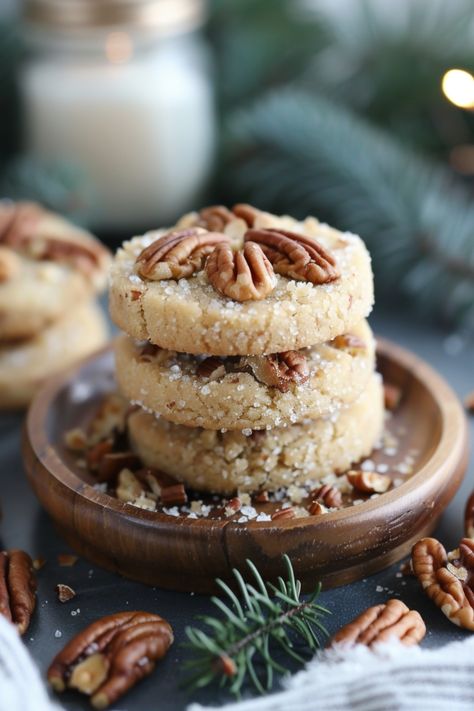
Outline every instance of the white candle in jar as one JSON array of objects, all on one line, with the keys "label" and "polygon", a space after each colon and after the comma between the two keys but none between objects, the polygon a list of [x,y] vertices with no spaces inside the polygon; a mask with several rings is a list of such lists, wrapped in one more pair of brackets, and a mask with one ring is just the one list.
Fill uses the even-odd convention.
[{"label": "white candle in jar", "polygon": [[50,46],[25,66],[22,85],[25,114],[26,153],[40,159],[61,159],[70,161],[82,168],[94,188],[97,205],[96,226],[122,230],[165,224],[193,205],[208,176],[213,156],[215,126],[212,88],[198,48],[186,36],[161,38],[140,48],[134,37],[124,30],[101,33],[93,52],[74,43],[52,52]]}]

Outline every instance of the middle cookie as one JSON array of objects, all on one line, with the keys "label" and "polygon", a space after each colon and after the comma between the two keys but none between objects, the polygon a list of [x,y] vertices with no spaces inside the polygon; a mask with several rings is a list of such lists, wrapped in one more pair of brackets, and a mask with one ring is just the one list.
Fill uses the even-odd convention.
[{"label": "middle cookie", "polygon": [[329,415],[356,400],[366,386],[375,367],[375,342],[368,323],[363,321],[349,333],[339,336],[327,343],[304,349],[266,356],[226,357],[188,355],[167,350],[123,336],[118,338],[115,349],[117,382],[123,395],[146,410],[159,414],[169,421],[186,426],[217,430],[223,429],[236,430],[280,427],[307,419],[315,419]]}]

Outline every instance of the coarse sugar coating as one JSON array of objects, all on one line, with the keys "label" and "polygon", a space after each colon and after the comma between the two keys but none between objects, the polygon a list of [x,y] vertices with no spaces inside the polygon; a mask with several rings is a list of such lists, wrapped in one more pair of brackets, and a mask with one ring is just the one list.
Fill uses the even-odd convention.
[{"label": "coarse sugar coating", "polygon": [[253,492],[261,489],[271,491],[294,484],[304,485],[333,472],[343,472],[353,463],[370,453],[382,433],[384,417],[383,392],[380,375],[374,374],[364,392],[353,405],[330,417],[270,430],[221,431],[185,427],[174,424],[138,409],[129,416],[129,434],[131,445],[146,466],[158,468],[182,481],[188,486],[197,490],[227,495],[236,491]]},{"label": "coarse sugar coating", "polygon": [[342,406],[353,402],[365,388],[373,372],[375,363],[375,342],[368,323],[363,320],[347,334],[327,343],[300,350],[297,354],[304,360],[305,378],[302,382],[273,378],[268,356],[213,358],[183,354],[153,347],[125,336],[118,337],[115,345],[116,377],[121,393],[130,401],[177,424],[208,429],[262,429],[293,424],[305,419],[314,419],[335,413]]},{"label": "coarse sugar coating", "polygon": [[105,319],[100,308],[94,304],[86,304],[75,308],[65,316],[48,327],[44,328],[40,334],[28,340],[5,344],[0,347],[0,409],[10,409],[21,408],[27,405],[46,378],[87,356],[104,345],[108,336]]},{"label": "coarse sugar coating", "polygon": [[[111,270],[110,285],[110,313],[116,325],[134,339],[147,340],[166,349],[191,354],[234,355],[259,355],[299,349],[328,341],[341,334],[349,332],[370,313],[373,302],[373,279],[369,254],[362,240],[354,235],[337,231],[311,217],[301,221],[259,212],[253,224],[254,229],[284,229],[314,239],[335,258],[339,276],[331,282],[316,284],[275,274],[275,289],[260,300],[237,301],[223,295],[212,286],[204,268],[187,278],[154,280],[139,276],[136,260],[143,249],[170,230],[152,232],[125,243],[116,256]],[[241,247],[248,224],[237,217],[222,228],[235,249]],[[193,216],[186,216],[172,229],[182,229],[193,224]]]}]

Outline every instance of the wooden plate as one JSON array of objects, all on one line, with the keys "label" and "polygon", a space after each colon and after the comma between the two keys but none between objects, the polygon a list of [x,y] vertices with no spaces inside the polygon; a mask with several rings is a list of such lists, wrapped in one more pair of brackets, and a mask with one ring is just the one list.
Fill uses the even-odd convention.
[{"label": "wooden plate", "polygon": [[[104,392],[113,389],[113,365],[111,352],[106,350],[50,381],[34,400],[27,417],[23,449],[24,459],[30,482],[40,501],[55,521],[67,542],[83,556],[104,567],[145,583],[182,591],[211,592],[216,575],[227,580],[233,567],[243,568],[246,558],[252,559],[268,579],[274,579],[281,571],[281,556],[285,551],[291,558],[298,576],[309,589],[320,578],[326,587],[344,584],[361,578],[395,562],[407,554],[415,541],[431,532],[440,516],[460,485],[467,463],[467,433],[464,413],[456,396],[438,374],[414,355],[388,342],[379,342],[378,367],[386,379],[402,388],[403,398],[390,426],[400,433],[398,460],[406,452],[413,453],[414,471],[408,479],[382,496],[323,516],[241,524],[228,520],[192,519],[143,510],[115,499],[93,488],[90,475],[76,466],[62,444],[64,432],[82,421],[93,409]],[[376,464],[380,455],[374,452],[373,458]]]}]

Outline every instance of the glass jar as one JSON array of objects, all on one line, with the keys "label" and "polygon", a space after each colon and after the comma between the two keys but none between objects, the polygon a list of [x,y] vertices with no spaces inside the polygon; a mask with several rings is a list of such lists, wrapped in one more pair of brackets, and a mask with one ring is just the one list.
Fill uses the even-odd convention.
[{"label": "glass jar", "polygon": [[27,0],[25,8],[26,29],[31,51],[23,70],[21,86],[24,109],[25,153],[38,160],[65,160],[80,167],[90,182],[96,205],[95,228],[123,232],[155,227],[169,223],[184,211],[195,206],[211,169],[215,140],[215,117],[207,48],[198,30],[205,17],[205,0]]}]

